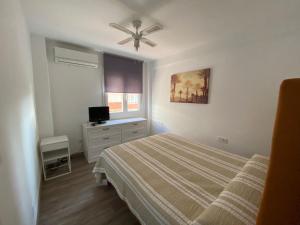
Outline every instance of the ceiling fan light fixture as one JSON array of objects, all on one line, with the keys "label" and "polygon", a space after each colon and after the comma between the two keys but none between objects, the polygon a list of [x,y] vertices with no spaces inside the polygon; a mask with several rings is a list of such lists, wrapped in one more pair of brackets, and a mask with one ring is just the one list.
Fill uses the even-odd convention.
[{"label": "ceiling fan light fixture", "polygon": [[131,37],[125,39],[119,42],[118,43],[118,44],[123,45],[131,41],[134,41],[134,46],[136,50],[137,52],[140,46],[140,42],[144,42],[143,43],[148,45],[149,46],[154,47],[157,45],[154,42],[144,37],[145,36],[155,32],[163,29],[163,27],[159,24],[155,24],[140,31],[139,30],[142,24],[141,20],[135,20],[133,21],[132,22],[134,29],[135,27],[135,32],[132,31],[127,28],[116,23],[110,23],[109,25],[114,28],[131,35]]}]

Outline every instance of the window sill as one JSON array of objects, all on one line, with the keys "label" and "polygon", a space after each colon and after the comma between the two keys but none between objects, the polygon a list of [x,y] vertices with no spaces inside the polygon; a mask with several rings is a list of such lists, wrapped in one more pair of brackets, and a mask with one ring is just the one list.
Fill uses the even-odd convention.
[{"label": "window sill", "polygon": [[110,119],[120,119],[124,118],[139,117],[145,117],[145,113],[144,112],[140,110],[141,111],[128,112],[114,113],[110,113]]}]

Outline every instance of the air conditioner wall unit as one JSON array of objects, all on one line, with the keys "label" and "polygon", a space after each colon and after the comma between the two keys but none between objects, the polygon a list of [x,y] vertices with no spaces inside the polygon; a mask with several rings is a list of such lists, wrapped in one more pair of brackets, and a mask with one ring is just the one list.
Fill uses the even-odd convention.
[{"label": "air conditioner wall unit", "polygon": [[55,47],[54,50],[55,62],[58,63],[63,63],[76,66],[81,66],[85,67],[98,68],[98,56],[97,54],[89,53],[73,50],[57,47]]}]

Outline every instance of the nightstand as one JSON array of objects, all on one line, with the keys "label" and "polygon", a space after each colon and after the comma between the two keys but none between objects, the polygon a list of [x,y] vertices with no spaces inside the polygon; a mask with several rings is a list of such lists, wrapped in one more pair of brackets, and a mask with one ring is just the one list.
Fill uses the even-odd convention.
[{"label": "nightstand", "polygon": [[44,180],[48,180],[62,176],[71,173],[71,167],[70,154],[69,141],[67,136],[59,136],[55,137],[43,138],[40,143],[40,147],[42,163],[43,168]]}]

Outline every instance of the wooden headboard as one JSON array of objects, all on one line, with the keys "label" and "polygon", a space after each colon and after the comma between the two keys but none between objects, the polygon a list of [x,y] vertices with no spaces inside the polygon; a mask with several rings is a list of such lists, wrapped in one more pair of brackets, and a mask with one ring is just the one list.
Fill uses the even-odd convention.
[{"label": "wooden headboard", "polygon": [[257,219],[257,225],[300,225],[300,79],[289,79],[283,81],[281,85],[277,112],[273,134],[272,147],[270,162],[265,188],[260,208]]}]

